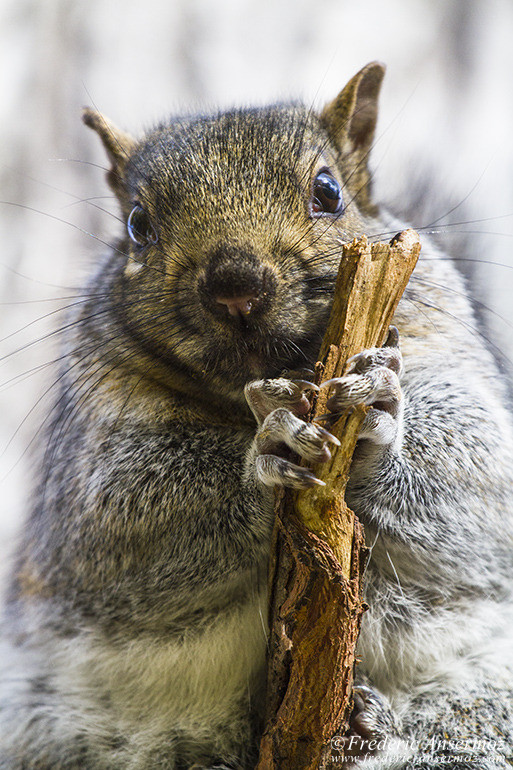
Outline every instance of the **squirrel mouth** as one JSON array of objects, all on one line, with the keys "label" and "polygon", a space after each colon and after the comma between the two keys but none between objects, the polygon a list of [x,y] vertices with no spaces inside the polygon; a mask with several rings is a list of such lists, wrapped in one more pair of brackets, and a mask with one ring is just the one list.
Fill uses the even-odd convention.
[{"label": "squirrel mouth", "polygon": [[243,295],[238,297],[226,298],[218,296],[214,298],[216,303],[226,307],[228,314],[240,320],[248,316],[254,309],[258,302],[258,296],[251,295]]},{"label": "squirrel mouth", "polygon": [[216,305],[220,311],[220,320],[227,320],[232,323],[236,323],[240,329],[244,329],[248,328],[251,316],[256,312],[261,304],[264,297],[250,294],[231,297],[223,297],[217,296],[214,298]]},{"label": "squirrel mouth", "polygon": [[223,324],[226,329],[230,328],[234,333],[238,331],[248,335],[254,334],[268,336],[272,332],[268,325],[270,320],[269,313],[271,309],[268,296],[265,292],[259,295],[248,294],[232,297],[216,297],[214,307],[210,309],[215,318]]}]

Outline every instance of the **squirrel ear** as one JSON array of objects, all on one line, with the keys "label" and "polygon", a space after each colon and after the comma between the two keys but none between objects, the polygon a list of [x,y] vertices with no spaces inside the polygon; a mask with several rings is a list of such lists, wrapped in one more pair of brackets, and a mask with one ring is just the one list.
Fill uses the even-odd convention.
[{"label": "squirrel ear", "polygon": [[360,70],[349,82],[337,97],[325,107],[321,114],[321,120],[337,148],[344,153],[367,152],[372,144],[378,113],[377,103],[381,85],[385,72],[385,66],[378,62],[372,62]]},{"label": "squirrel ear", "polygon": [[339,153],[342,160],[349,160],[354,169],[351,174],[355,195],[359,198],[361,203],[369,205],[369,185],[370,179],[367,167],[367,157],[373,142],[378,112],[378,99],[382,81],[385,73],[385,66],[378,62],[371,62],[359,71],[349,82],[336,98],[325,107],[320,116],[321,122]]},{"label": "squirrel ear", "polygon": [[124,183],[124,174],[127,162],[137,142],[128,134],[118,128],[107,118],[97,111],[90,108],[85,108],[82,117],[84,123],[98,133],[111,163],[111,168],[107,173],[107,181],[122,203],[126,195]]}]

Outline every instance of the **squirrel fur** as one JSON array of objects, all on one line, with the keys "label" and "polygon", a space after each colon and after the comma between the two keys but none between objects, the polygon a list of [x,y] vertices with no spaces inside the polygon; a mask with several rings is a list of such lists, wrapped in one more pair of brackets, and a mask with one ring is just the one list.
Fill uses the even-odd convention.
[{"label": "squirrel fur", "polygon": [[[330,434],[303,421],[305,386],[294,372],[313,366],[328,317],[342,243],[362,234],[381,240],[404,227],[373,202],[367,159],[374,137],[383,67],[375,62],[362,69],[321,113],[293,104],[172,118],[136,141],[94,110],[85,110],[84,121],[99,134],[112,166],[107,176],[128,226],[89,280],[86,299],[72,309],[64,339],[55,404],[46,429],[30,512],[18,547],[4,610],[0,658],[0,770],[178,770],[221,767],[248,770],[257,760],[265,681],[267,564],[273,513],[273,485],[306,486],[316,481],[283,450],[283,443],[306,459],[329,456]],[[366,574],[367,611],[362,626],[352,744],[364,735],[384,740],[382,749],[356,758],[361,768],[508,768],[513,760],[513,436],[505,386],[489,349],[479,337],[465,282],[445,255],[426,240],[419,263],[394,319],[402,345],[365,352],[334,388],[333,410],[352,402],[355,382],[369,384],[371,409],[356,450],[347,493],[348,502],[364,523],[371,555]],[[418,746],[433,741],[428,757]]]}]

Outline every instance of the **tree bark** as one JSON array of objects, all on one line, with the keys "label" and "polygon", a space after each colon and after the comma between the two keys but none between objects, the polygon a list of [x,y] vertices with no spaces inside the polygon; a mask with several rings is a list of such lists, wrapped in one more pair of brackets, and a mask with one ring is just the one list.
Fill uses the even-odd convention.
[{"label": "tree bark", "polygon": [[[361,425],[368,407],[359,406],[345,412],[329,429],[342,443],[332,453],[332,459],[313,468],[314,474],[327,484],[299,492],[281,492],[277,497],[276,520],[271,551],[269,601],[269,643],[266,726],[261,742],[257,770],[316,770],[330,767],[334,757],[340,757],[342,742],[337,737],[345,733],[352,707],[352,688],[355,651],[364,605],[360,588],[366,559],[363,528],[344,500],[352,457]],[[362,350],[382,345],[386,339],[395,310],[417,260],[420,250],[417,232],[409,230],[397,235],[390,243],[368,244],[366,236],[344,245],[332,310],[316,368],[316,383],[343,375],[349,358]],[[309,419],[315,419],[326,413],[327,387],[317,397]]]}]

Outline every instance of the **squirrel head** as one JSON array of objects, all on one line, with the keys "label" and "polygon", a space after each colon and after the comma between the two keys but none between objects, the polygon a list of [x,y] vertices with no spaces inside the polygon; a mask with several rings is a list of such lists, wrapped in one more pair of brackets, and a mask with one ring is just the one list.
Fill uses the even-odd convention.
[{"label": "squirrel head", "polygon": [[128,228],[118,250],[129,257],[112,256],[121,263],[117,288],[126,324],[145,351],[152,350],[155,358],[192,379],[211,377],[239,388],[249,379],[273,375],[282,370],[313,363],[329,310],[340,254],[340,244],[366,232],[375,213],[370,194],[370,176],[367,163],[377,121],[377,103],[384,67],[376,62],[364,67],[319,114],[300,105],[281,105],[175,118],[158,126],[141,140],[134,139],[91,108],[84,111],[84,121],[99,134],[111,164],[106,180],[118,197]]},{"label": "squirrel head", "polygon": [[[320,122],[339,157],[339,163],[354,167],[353,175],[346,182],[362,209],[372,206],[370,192],[370,176],[368,168],[368,160],[374,137],[378,113],[378,100],[382,82],[385,72],[385,66],[378,62],[372,62],[364,67],[354,76],[333,101],[326,105],[320,114]],[[130,202],[125,176],[126,168],[139,143],[126,132],[120,129],[109,119],[96,110],[84,107],[83,122],[99,134],[112,168],[107,172],[108,184],[118,197],[123,208]]]}]

